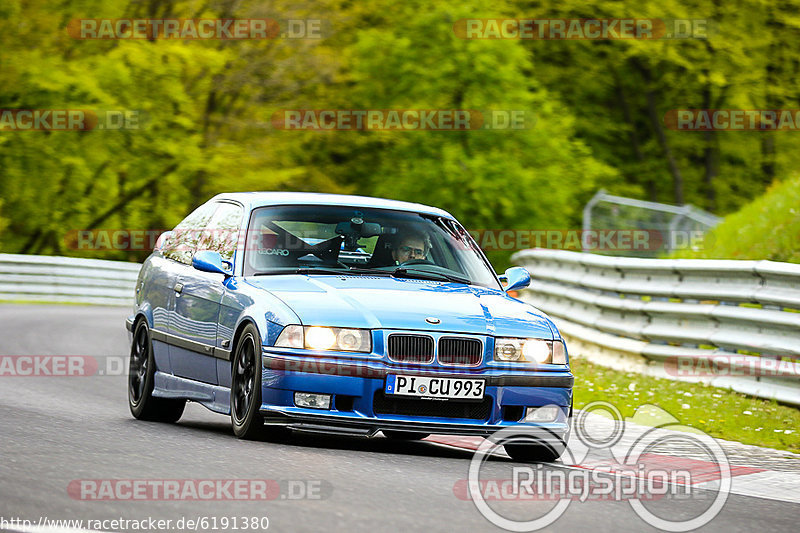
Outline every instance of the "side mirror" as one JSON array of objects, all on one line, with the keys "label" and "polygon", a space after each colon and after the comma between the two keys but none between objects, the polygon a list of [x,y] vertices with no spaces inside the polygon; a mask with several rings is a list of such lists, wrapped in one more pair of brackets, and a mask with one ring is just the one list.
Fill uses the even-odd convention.
[{"label": "side mirror", "polygon": [[530,285],[531,279],[530,274],[527,269],[520,267],[511,267],[505,271],[504,275],[499,278],[505,277],[508,283],[504,290],[507,292],[514,290],[524,289]]},{"label": "side mirror", "polygon": [[225,269],[219,252],[215,251],[199,251],[192,257],[192,266],[196,269],[204,272],[219,273],[227,276],[231,276],[230,270]]}]

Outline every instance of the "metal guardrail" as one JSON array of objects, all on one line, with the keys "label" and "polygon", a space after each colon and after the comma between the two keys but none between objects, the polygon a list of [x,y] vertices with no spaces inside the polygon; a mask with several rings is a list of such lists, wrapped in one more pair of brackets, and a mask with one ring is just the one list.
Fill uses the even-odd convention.
[{"label": "metal guardrail", "polygon": [[678,206],[611,195],[601,188],[583,208],[583,230],[586,234],[593,230],[649,230],[661,233],[663,240],[663,249],[634,250],[616,250],[617,255],[644,257],[654,257],[665,251],[675,250],[681,247],[681,242],[685,241],[684,246],[697,234],[704,234],[719,223],[723,219],[689,204]]},{"label": "metal guardrail", "polygon": [[800,265],[765,261],[712,260],[668,260],[615,257],[556,250],[522,250],[512,256],[512,261],[530,270],[533,280],[530,288],[522,292],[521,298],[550,315],[566,338],[571,349],[607,365],[669,378],[703,382],[744,393],[800,406],[800,328]]},{"label": "metal guardrail", "polygon": [[[529,269],[534,280],[530,288],[520,296],[554,318],[573,353],[582,353],[609,365],[659,376],[705,382],[749,394],[800,406],[800,285],[800,265],[765,261],[667,260],[614,257],[555,250],[526,250],[516,253],[511,260]],[[113,261],[47,256],[0,254],[0,301],[34,301],[131,306],[140,264]],[[680,376],[680,363],[688,360],[712,371],[705,377]],[[767,370],[759,375],[746,375],[754,369]],[[780,365],[781,375],[768,371]]]},{"label": "metal guardrail", "polygon": [[132,306],[133,302],[135,285],[141,265],[135,263],[66,257],[7,254],[0,254],[0,301],[30,301]]}]

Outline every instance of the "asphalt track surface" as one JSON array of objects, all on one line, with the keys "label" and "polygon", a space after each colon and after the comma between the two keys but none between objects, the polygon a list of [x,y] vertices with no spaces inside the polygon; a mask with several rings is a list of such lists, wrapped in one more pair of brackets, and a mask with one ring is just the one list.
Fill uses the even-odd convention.
[{"label": "asphalt track surface", "polygon": [[[8,520],[86,520],[141,519],[172,520],[170,531],[187,530],[185,520],[216,516],[219,531],[232,531],[232,517],[239,517],[238,530],[244,530],[241,520],[268,517],[270,531],[405,531],[457,532],[501,530],[481,515],[471,501],[458,497],[456,487],[466,479],[472,452],[429,442],[397,442],[379,436],[372,439],[298,433],[281,441],[247,442],[234,438],[228,417],[212,413],[197,404],[189,404],[181,420],[173,425],[136,421],[130,416],[126,398],[126,375],[83,377],[0,377],[0,523],[1,529],[16,530]],[[124,321],[129,309],[121,308],[0,304],[0,355],[83,355],[124,362],[129,350]],[[281,489],[265,501],[90,500],[67,490],[79,480],[271,480]],[[797,531],[800,505],[731,494],[722,512],[702,529],[708,532]],[[548,531],[636,532],[657,530],[636,515],[627,501],[574,501]],[[550,501],[496,503],[495,508],[510,517],[530,519],[540,516],[555,505]],[[703,502],[666,498],[652,503],[650,508],[659,515],[674,519],[687,514]],[[486,464],[481,478],[507,478],[514,463],[500,456]],[[546,465],[545,470],[563,470],[563,465]],[[228,517],[228,529],[220,527],[223,517]],[[183,528],[175,527],[184,518]]]}]

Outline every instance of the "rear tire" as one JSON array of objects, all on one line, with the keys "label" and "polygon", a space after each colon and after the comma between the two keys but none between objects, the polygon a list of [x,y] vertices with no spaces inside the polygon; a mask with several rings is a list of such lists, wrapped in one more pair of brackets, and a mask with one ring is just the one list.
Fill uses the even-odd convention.
[{"label": "rear tire", "polygon": [[431,434],[408,431],[386,430],[388,431],[382,431],[385,437],[394,440],[403,440],[407,441],[416,440],[421,440],[429,436]]},{"label": "rear tire", "polygon": [[150,332],[146,320],[142,319],[135,325],[129,363],[128,392],[129,408],[135,419],[171,423],[177,422],[181,418],[187,400],[179,399],[156,398],[152,394],[154,387],[155,363]]}]

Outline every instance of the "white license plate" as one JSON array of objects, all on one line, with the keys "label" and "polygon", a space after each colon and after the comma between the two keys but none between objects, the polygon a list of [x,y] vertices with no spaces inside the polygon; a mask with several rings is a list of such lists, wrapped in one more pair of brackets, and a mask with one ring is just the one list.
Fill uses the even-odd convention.
[{"label": "white license plate", "polygon": [[398,395],[425,398],[462,399],[481,400],[484,396],[485,381],[481,379],[446,378],[423,376],[387,375],[385,394],[390,395]]}]

